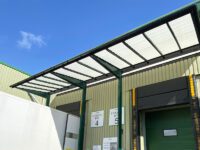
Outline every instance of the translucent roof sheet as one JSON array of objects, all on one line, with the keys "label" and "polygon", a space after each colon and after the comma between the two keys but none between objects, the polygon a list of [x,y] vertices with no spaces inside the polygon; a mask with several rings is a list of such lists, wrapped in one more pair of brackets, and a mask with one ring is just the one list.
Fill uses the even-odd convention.
[{"label": "translucent roof sheet", "polygon": [[42,92],[46,93],[51,92],[47,90],[43,90],[35,88],[27,87],[22,85],[18,85],[20,86],[16,86],[19,88],[31,90]]},{"label": "translucent roof sheet", "polygon": [[186,48],[199,43],[198,40],[197,35],[195,31],[194,24],[191,17],[191,14],[188,14],[184,16],[169,22],[169,24],[171,27],[176,36],[181,47],[182,48]]},{"label": "translucent roof sheet", "polygon": [[162,54],[166,54],[179,50],[179,48],[171,32],[170,33],[170,29],[168,28],[167,24],[163,24],[165,25],[162,25],[146,32],[145,33],[152,41],[156,46],[162,53]]},{"label": "translucent roof sheet", "polygon": [[95,54],[95,55],[106,61],[111,64],[120,69],[124,68],[129,66],[129,65],[115,56],[107,51],[108,50],[104,50],[102,51]]},{"label": "translucent roof sheet", "polygon": [[41,86],[29,83],[25,83],[22,85],[29,86],[34,88],[38,88],[51,91],[57,90],[55,88],[51,88],[45,87],[41,85]]},{"label": "translucent roof sheet", "polygon": [[160,56],[160,55],[156,50],[148,41],[144,36],[145,35],[139,34],[141,35],[136,36],[125,41],[128,44],[135,50],[145,58],[148,60],[155,58]]},{"label": "translucent roof sheet", "polygon": [[30,83],[34,83],[40,85],[46,86],[54,88],[58,88],[59,89],[63,87],[64,86],[60,86],[53,84],[51,84],[43,82],[36,80],[31,80]]},{"label": "translucent roof sheet", "polygon": [[55,72],[65,75],[69,76],[73,78],[77,78],[77,79],[85,81],[86,80],[90,79],[90,78],[76,73],[66,70],[62,68],[61,68],[57,70],[55,70]]},{"label": "translucent roof sheet", "polygon": [[[99,46],[93,49],[67,61],[50,68],[38,74],[13,85],[13,87],[19,87],[25,89],[29,89],[42,92],[56,93],[79,86],[85,83],[88,85],[93,85],[102,81],[106,81],[113,78],[114,76],[118,77],[115,73],[116,70],[124,75],[129,72],[133,72],[135,70],[147,67],[150,65],[158,64],[169,59],[178,57],[190,53],[194,52],[200,49],[199,40],[199,30],[195,30],[199,28],[198,14],[194,14],[197,9],[192,7],[186,11],[180,12],[176,14],[171,14],[149,24],[143,26],[106,43]],[[78,80],[70,80],[73,78]]]},{"label": "translucent roof sheet", "polygon": [[120,44],[117,44],[111,47],[109,47],[109,51],[110,50],[124,59],[133,65],[144,61],[143,59],[142,59],[127,47],[122,43],[118,43]]},{"label": "translucent roof sheet", "polygon": [[72,70],[73,70],[77,72],[79,72],[83,74],[85,74],[89,76],[96,77],[101,75],[103,75],[91,69],[79,64],[80,63],[74,62],[76,63],[73,63],[69,65],[68,65],[64,67]]},{"label": "translucent roof sheet", "polygon": [[106,74],[106,73],[110,72],[108,71],[93,59],[91,57],[88,57],[84,58],[78,61],[88,66],[90,66],[90,67],[95,69],[101,72]]},{"label": "translucent roof sheet", "polygon": [[53,79],[56,80],[64,81],[65,83],[66,81],[50,73],[48,73],[43,76],[48,77]]},{"label": "translucent roof sheet", "polygon": [[39,77],[35,79],[37,79],[45,82],[52,83],[53,85],[53,83],[58,85],[65,86],[69,86],[70,84],[63,82],[58,81],[46,78],[42,76]]}]

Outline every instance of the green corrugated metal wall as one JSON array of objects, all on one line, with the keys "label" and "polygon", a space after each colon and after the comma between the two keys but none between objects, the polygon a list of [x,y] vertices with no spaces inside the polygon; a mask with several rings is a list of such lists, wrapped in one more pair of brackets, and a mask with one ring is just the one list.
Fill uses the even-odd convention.
[{"label": "green corrugated metal wall", "polygon": [[[30,76],[28,76],[28,75],[13,68],[7,65],[3,64],[0,63],[0,91],[2,91],[10,94],[13,95],[29,100],[31,100],[31,98],[28,93],[14,88],[10,88],[10,84],[11,85],[24,79]],[[35,100],[42,104],[43,103],[43,99],[41,97],[35,96],[34,95]]]},{"label": "green corrugated metal wall", "polygon": [[[109,113],[109,109],[112,108],[117,107],[117,83],[116,79],[111,81],[96,85],[88,88],[87,93],[87,111],[86,130],[85,135],[86,133],[86,150],[91,150],[93,145],[97,144],[102,145],[103,137],[112,137],[117,136],[117,126],[108,126]],[[161,66],[127,76],[123,78],[123,105],[125,108],[125,124],[123,127],[124,131],[123,138],[123,147],[125,150],[129,150],[131,141],[130,137],[131,131],[130,123],[131,113],[130,90],[137,87],[155,83],[183,76],[187,76],[190,74],[200,74],[200,56],[193,56],[195,57],[185,58],[177,61],[166,64],[161,65]],[[77,90],[69,93],[59,95],[55,98],[51,104],[52,107],[55,107],[59,105],[75,102],[81,100],[81,91]],[[104,126],[99,128],[91,128],[90,126],[91,112],[100,110],[104,110]]]}]

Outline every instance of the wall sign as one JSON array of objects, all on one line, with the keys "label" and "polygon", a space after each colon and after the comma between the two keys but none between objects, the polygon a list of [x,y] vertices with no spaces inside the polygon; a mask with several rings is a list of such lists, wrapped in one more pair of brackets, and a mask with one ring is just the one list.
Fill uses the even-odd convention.
[{"label": "wall sign", "polygon": [[117,150],[117,137],[113,137],[109,138],[104,138],[103,141],[103,150]]},{"label": "wall sign", "polygon": [[[118,125],[118,108],[112,108],[114,109],[110,109],[109,120],[109,126],[116,125]],[[122,124],[124,124],[124,107],[122,107]]]},{"label": "wall sign", "polygon": [[93,145],[93,150],[101,150],[101,145]]},{"label": "wall sign", "polygon": [[164,130],[164,136],[177,136],[177,130],[175,129],[171,129],[167,130]]},{"label": "wall sign", "polygon": [[91,117],[91,127],[99,127],[103,126],[104,116],[104,111],[102,110],[103,111],[92,112]]}]

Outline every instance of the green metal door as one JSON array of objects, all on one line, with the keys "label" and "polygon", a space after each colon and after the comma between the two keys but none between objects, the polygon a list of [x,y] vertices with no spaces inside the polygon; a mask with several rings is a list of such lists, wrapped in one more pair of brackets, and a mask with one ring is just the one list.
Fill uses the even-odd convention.
[{"label": "green metal door", "polygon": [[195,142],[194,138],[192,122],[190,109],[188,108],[178,108],[180,109],[165,110],[146,113],[145,117],[146,127],[146,142],[147,150],[195,150]]}]

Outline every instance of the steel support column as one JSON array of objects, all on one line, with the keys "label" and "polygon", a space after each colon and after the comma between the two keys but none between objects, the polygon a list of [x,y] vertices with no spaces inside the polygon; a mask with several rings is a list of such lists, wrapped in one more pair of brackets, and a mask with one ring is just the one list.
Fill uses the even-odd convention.
[{"label": "steel support column", "polygon": [[119,76],[118,79],[118,149],[121,150],[122,150],[122,136],[123,132],[122,125],[122,76]]},{"label": "steel support column", "polygon": [[46,106],[49,106],[50,105],[50,101],[51,95],[49,93],[46,97]]},{"label": "steel support column", "polygon": [[85,120],[86,104],[86,89],[87,91],[86,83],[85,85],[82,89],[82,103],[81,108],[80,123],[79,133],[78,146],[78,150],[83,150],[84,142],[84,134],[85,124]]}]

